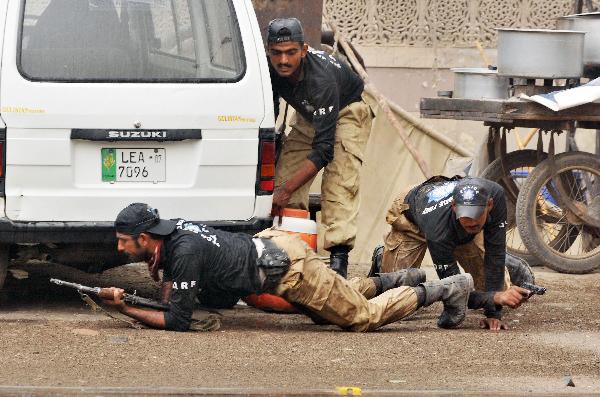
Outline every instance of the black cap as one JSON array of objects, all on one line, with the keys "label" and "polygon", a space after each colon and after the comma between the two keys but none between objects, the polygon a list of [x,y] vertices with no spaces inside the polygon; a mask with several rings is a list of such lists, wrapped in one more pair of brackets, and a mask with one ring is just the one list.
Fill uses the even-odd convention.
[{"label": "black cap", "polygon": [[303,42],[305,41],[303,28],[301,22],[296,18],[280,18],[272,20],[269,24],[268,29],[267,41],[270,45],[272,43],[293,42],[305,43]]},{"label": "black cap", "polygon": [[484,185],[476,179],[468,178],[458,182],[453,191],[453,197],[457,218],[470,218],[475,219],[480,217],[487,205],[490,196]]},{"label": "black cap", "polygon": [[147,204],[141,203],[132,203],[121,211],[118,215],[115,221],[116,232],[128,235],[138,235],[143,232],[164,236],[171,234],[175,230],[177,223],[176,221],[160,219],[159,213],[157,209],[151,207]]}]

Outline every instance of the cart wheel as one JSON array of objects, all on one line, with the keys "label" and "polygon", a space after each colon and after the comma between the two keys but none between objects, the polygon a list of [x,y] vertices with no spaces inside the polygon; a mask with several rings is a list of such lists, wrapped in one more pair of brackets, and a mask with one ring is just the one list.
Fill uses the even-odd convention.
[{"label": "cart wheel", "polygon": [[[537,150],[519,150],[507,154],[504,160],[506,170],[506,174],[503,168],[501,159],[498,158],[488,165],[481,175],[481,177],[498,183],[506,189],[506,182],[510,183],[513,191],[518,192],[531,171],[540,161],[546,159],[547,153],[542,153],[541,160],[538,160]],[[541,261],[530,253],[524,245],[519,234],[516,224],[516,215],[515,217],[516,202],[510,194],[506,194],[507,218],[508,225],[506,230],[507,244],[507,252],[524,260],[531,266],[537,266],[542,265]],[[506,176],[508,180],[502,179]]]},{"label": "cart wheel", "polygon": [[6,278],[10,261],[9,258],[9,246],[7,245],[0,245],[0,290],[3,288]]},{"label": "cart wheel", "polygon": [[[535,168],[521,188],[516,208],[518,229],[524,244],[529,251],[549,267],[559,272],[579,274],[588,273],[600,266],[600,228],[591,226],[561,203],[567,200],[596,224],[600,221],[600,157],[586,152],[568,152],[557,155],[553,160],[547,159]],[[568,197],[556,197],[558,179]]]}]

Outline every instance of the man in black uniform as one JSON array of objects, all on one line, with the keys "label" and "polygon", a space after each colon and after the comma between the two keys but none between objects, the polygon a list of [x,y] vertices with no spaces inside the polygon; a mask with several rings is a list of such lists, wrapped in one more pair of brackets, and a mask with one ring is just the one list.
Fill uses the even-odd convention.
[{"label": "man in black uniform", "polygon": [[486,318],[481,325],[492,330],[504,328],[500,320],[502,306],[518,307],[530,294],[529,290],[510,285],[510,279],[505,268],[506,252],[506,222],[507,216],[504,189],[496,183],[482,178],[449,179],[442,177],[435,177],[399,195],[388,212],[386,220],[391,226],[391,230],[384,239],[385,246],[376,248],[373,258],[372,272],[390,272],[413,267],[419,267],[428,248],[439,279],[460,273],[457,262],[474,277],[475,291],[469,297],[469,309],[483,308]]},{"label": "man in black uniform", "polygon": [[278,295],[319,319],[352,331],[361,332],[370,331],[389,323],[400,320],[418,309],[438,301],[444,301],[444,310],[438,321],[439,327],[450,328],[458,326],[464,319],[469,292],[473,289],[473,278],[468,274],[456,275],[440,281],[425,282],[423,270],[413,269],[367,278],[347,280],[326,266],[312,249],[297,236],[280,231],[268,229],[254,237],[240,233],[230,233],[182,220],[164,220],[159,218],[158,211],[145,204],[135,203],[122,210],[115,221],[119,251],[127,253],[133,261],[146,261],[153,278],[158,281],[159,269],[163,269],[163,301],[170,306],[167,312],[140,309],[126,305],[122,300],[124,290],[112,288],[114,300],[104,302],[115,307],[125,314],[155,328],[182,331],[189,329],[196,296],[200,289],[239,297],[266,292]]},{"label": "man in black uniform", "polygon": [[373,115],[370,108],[362,99],[364,84],[360,77],[345,63],[322,51],[316,51],[305,44],[302,26],[296,18],[275,19],[268,26],[268,48],[270,71],[276,110],[279,106],[279,96],[296,110],[295,116],[290,123],[291,131],[285,140],[276,170],[275,189],[273,199],[273,214],[278,215],[284,207],[308,209],[308,195],[311,184],[318,172],[324,168],[321,191],[321,220],[324,227],[324,249],[330,251],[330,267],[346,278],[349,251],[353,248],[357,230],[356,219],[359,207],[359,173],[371,127]]}]

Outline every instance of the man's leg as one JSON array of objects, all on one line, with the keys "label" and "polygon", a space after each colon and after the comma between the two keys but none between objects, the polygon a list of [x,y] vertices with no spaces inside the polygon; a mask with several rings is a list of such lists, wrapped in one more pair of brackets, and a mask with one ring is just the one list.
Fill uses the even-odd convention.
[{"label": "man's leg", "polygon": [[[280,187],[293,177],[307,158],[312,148],[312,143],[314,136],[314,130],[308,122],[302,118],[299,114],[295,113],[290,123],[291,131],[284,141],[281,154],[276,168],[275,183],[275,188]],[[314,179],[312,179],[293,193],[288,204],[288,208],[296,208],[308,210],[308,200],[310,187]]]},{"label": "man's leg", "polygon": [[372,112],[366,103],[360,101],[351,104],[340,111],[336,128],[336,139],[334,149],[334,159],[326,167],[323,174],[321,218],[324,229],[324,249],[331,252],[331,267],[345,278],[347,271],[348,253],[354,246],[357,230],[357,218],[360,202],[359,187],[360,183],[359,175],[363,160],[367,142],[370,134],[372,121]]},{"label": "man's leg", "polygon": [[420,269],[404,269],[396,272],[386,273],[381,273],[378,275],[367,277],[355,277],[349,280],[348,281],[350,285],[368,299],[373,298],[391,289],[401,287],[415,287],[426,281],[426,272]]},{"label": "man's leg", "polygon": [[[413,313],[420,306],[417,289],[422,288],[421,299],[423,304],[427,305],[439,300],[454,299],[456,305],[449,304],[450,309],[454,308],[460,311],[460,307],[465,306],[470,289],[468,281],[472,279],[467,275],[454,276],[462,279],[461,284],[457,280],[437,281],[422,284],[416,288],[408,287],[393,288],[374,298],[369,300],[346,280],[324,265],[313,251],[297,237],[273,230],[266,230],[257,236],[271,238],[273,242],[287,253],[291,262],[290,270],[283,276],[274,292],[290,302],[300,305],[326,321],[346,329],[359,332],[370,331],[389,323],[397,321]],[[464,309],[461,315],[454,315],[458,324],[464,317]],[[460,288],[455,287],[460,284]]]},{"label": "man's leg", "polygon": [[391,229],[384,239],[384,248],[379,271],[384,272],[392,272],[412,267],[419,268],[423,259],[427,248],[426,239],[418,227],[407,219],[404,212],[408,210],[408,204],[403,203],[408,192],[409,194],[410,188],[398,196],[390,208],[386,217],[386,221],[391,225]]}]

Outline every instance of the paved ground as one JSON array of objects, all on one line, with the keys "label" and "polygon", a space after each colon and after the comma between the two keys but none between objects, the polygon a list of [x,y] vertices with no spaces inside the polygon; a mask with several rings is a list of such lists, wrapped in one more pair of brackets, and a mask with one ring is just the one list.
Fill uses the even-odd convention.
[{"label": "paved ground", "polygon": [[[149,297],[156,296],[156,289],[142,266],[130,265],[108,271],[101,275],[88,275],[62,266],[34,264],[22,268],[29,271],[29,279],[9,279],[0,301],[0,394],[80,394],[109,395],[118,391],[126,394],[249,393],[337,393],[339,387],[359,387],[363,394],[414,393],[417,389],[427,395],[445,395],[463,392],[478,394],[600,393],[600,311],[598,291],[600,272],[583,276],[562,275],[543,268],[536,268],[537,283],[549,288],[547,294],[506,315],[511,330],[497,333],[477,329],[481,313],[471,312],[461,329],[450,331],[435,328],[435,321],[441,310],[441,305],[435,305],[402,322],[388,326],[376,333],[356,334],[342,332],[334,327],[318,327],[301,315],[270,315],[242,306],[223,313],[221,330],[207,333],[177,333],[145,329],[138,330],[89,310],[75,292],[48,284],[49,277],[102,286],[118,284]],[[576,387],[565,386],[565,376],[571,376]],[[353,266],[350,273],[366,272],[366,267]]]}]

